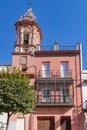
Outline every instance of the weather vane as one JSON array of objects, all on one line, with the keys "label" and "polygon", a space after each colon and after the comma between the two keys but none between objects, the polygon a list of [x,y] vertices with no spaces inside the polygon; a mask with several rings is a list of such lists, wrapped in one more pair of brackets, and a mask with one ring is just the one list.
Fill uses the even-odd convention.
[{"label": "weather vane", "polygon": [[28,4],[28,9],[31,8],[32,3],[30,2],[26,3]]}]

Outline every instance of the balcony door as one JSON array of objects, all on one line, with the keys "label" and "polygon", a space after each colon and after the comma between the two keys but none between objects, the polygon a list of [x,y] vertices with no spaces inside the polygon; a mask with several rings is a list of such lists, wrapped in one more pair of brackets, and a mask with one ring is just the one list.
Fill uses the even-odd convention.
[{"label": "balcony door", "polygon": [[61,102],[64,103],[69,103],[69,88],[67,87],[68,88],[64,87],[61,87]]},{"label": "balcony door", "polygon": [[61,77],[69,77],[69,63],[67,62],[61,62]]},{"label": "balcony door", "polygon": [[49,78],[50,76],[50,63],[48,61],[47,63],[43,63],[42,66],[42,77],[45,78]]},{"label": "balcony door", "polygon": [[48,88],[43,88],[42,91],[42,102],[50,102],[50,89]]}]

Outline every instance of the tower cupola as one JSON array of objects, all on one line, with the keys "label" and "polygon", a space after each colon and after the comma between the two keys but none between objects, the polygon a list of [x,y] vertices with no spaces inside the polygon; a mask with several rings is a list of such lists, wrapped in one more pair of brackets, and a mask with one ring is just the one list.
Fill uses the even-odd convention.
[{"label": "tower cupola", "polygon": [[31,8],[28,8],[28,9],[25,15],[19,19],[19,21],[15,23],[16,27],[17,35],[15,47],[15,52],[26,52],[30,53],[28,52],[33,52],[33,54],[36,50],[36,46],[40,45],[40,44],[42,40],[42,34],[39,26],[36,20],[36,18],[34,14],[33,13]]}]

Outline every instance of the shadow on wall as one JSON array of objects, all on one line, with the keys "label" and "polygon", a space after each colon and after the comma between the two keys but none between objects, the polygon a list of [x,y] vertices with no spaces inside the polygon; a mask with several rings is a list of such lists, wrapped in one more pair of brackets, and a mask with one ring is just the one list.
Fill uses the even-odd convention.
[{"label": "shadow on wall", "polygon": [[84,112],[84,130],[87,130],[87,112]]},{"label": "shadow on wall", "polygon": [[84,118],[82,107],[81,105],[77,107],[74,107],[74,109],[72,113],[73,119],[72,121],[73,125],[73,129],[78,130],[82,130],[83,129],[83,125],[82,125]]},{"label": "shadow on wall", "polygon": [[[60,120],[58,120],[55,122],[55,129],[58,129],[59,127],[63,127],[64,128],[65,125],[67,126],[68,124],[71,127],[71,129],[70,128],[66,128],[70,130],[73,129],[73,130],[83,130],[83,125],[82,125],[82,122],[83,122],[83,111],[82,111],[82,106],[79,106],[79,107],[74,107],[73,112],[72,112],[72,117],[73,117],[73,119],[71,119],[71,117],[69,115],[65,115],[63,116],[63,113],[61,114]],[[65,118],[67,120],[63,123],[62,121],[61,118]],[[85,130],[87,130],[87,123],[85,124],[86,129]],[[72,122],[69,124],[69,122]],[[72,120],[70,121],[70,120]],[[64,124],[64,123],[66,123]],[[61,110],[62,111],[62,110]],[[81,120],[82,119],[82,120]]]}]

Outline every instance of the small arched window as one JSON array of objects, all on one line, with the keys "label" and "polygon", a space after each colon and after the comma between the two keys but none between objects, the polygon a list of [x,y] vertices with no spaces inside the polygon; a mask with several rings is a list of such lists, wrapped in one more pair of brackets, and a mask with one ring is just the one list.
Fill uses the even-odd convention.
[{"label": "small arched window", "polygon": [[24,30],[23,35],[23,43],[24,45],[28,45],[29,41],[29,34],[27,30]]},{"label": "small arched window", "polygon": [[23,44],[26,45],[28,45],[28,42],[29,34],[25,33],[27,34],[24,34],[24,40]]}]

